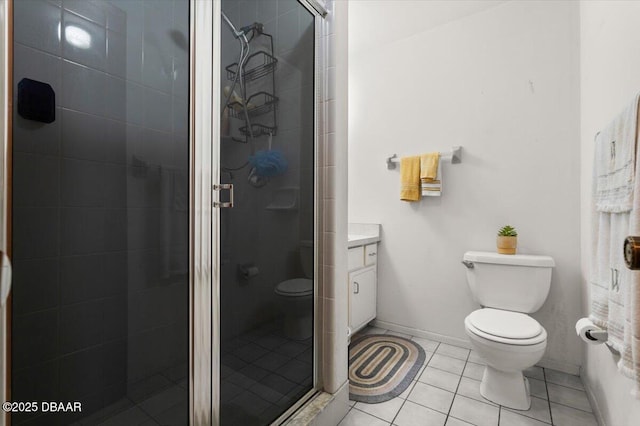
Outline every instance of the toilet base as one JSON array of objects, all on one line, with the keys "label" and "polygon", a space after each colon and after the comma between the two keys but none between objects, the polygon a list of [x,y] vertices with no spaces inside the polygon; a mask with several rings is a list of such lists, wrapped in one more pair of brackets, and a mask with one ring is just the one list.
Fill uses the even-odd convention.
[{"label": "toilet base", "polygon": [[312,315],[310,314],[304,316],[286,315],[284,319],[283,330],[285,336],[290,339],[295,340],[305,340],[311,337],[313,333],[313,328],[312,330],[313,322]]},{"label": "toilet base", "polygon": [[528,410],[531,405],[531,401],[528,381],[523,375],[521,371],[517,372],[506,372],[498,370],[490,366],[486,366],[480,388],[480,392],[483,397],[494,403],[510,408],[518,410]]}]

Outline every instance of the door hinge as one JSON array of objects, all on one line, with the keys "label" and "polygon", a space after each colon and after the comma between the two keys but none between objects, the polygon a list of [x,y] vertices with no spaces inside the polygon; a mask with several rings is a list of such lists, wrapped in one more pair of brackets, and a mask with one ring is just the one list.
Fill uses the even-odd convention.
[{"label": "door hinge", "polygon": [[213,201],[213,208],[234,208],[234,189],[233,184],[213,184],[213,190],[216,191],[229,190],[229,201],[227,202]]}]

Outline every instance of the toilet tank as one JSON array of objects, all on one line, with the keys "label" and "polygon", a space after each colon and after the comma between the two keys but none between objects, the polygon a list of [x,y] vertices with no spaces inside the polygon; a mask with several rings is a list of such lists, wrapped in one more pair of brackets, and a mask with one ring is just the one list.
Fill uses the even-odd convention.
[{"label": "toilet tank", "polygon": [[474,298],[481,306],[525,313],[533,313],[540,309],[548,296],[551,280],[552,269],[555,265],[553,258],[548,256],[526,255],[504,255],[491,252],[477,252],[472,251],[464,253],[463,263],[467,268],[467,281]]}]

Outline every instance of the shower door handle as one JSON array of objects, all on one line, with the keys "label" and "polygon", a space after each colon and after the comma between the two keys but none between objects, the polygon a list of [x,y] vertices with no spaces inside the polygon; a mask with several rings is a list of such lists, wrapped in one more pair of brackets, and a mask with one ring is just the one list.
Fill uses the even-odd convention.
[{"label": "shower door handle", "polygon": [[213,202],[213,206],[216,208],[234,208],[234,191],[233,184],[213,184],[213,190],[216,191],[229,190],[229,195],[230,197],[228,202],[224,202],[216,201]]}]

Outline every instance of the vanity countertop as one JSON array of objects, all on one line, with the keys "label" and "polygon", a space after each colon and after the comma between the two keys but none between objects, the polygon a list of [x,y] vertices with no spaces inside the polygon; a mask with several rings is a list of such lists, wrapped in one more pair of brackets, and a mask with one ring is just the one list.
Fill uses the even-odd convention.
[{"label": "vanity countertop", "polygon": [[378,242],[380,241],[380,224],[348,223],[348,248],[360,246]]}]

